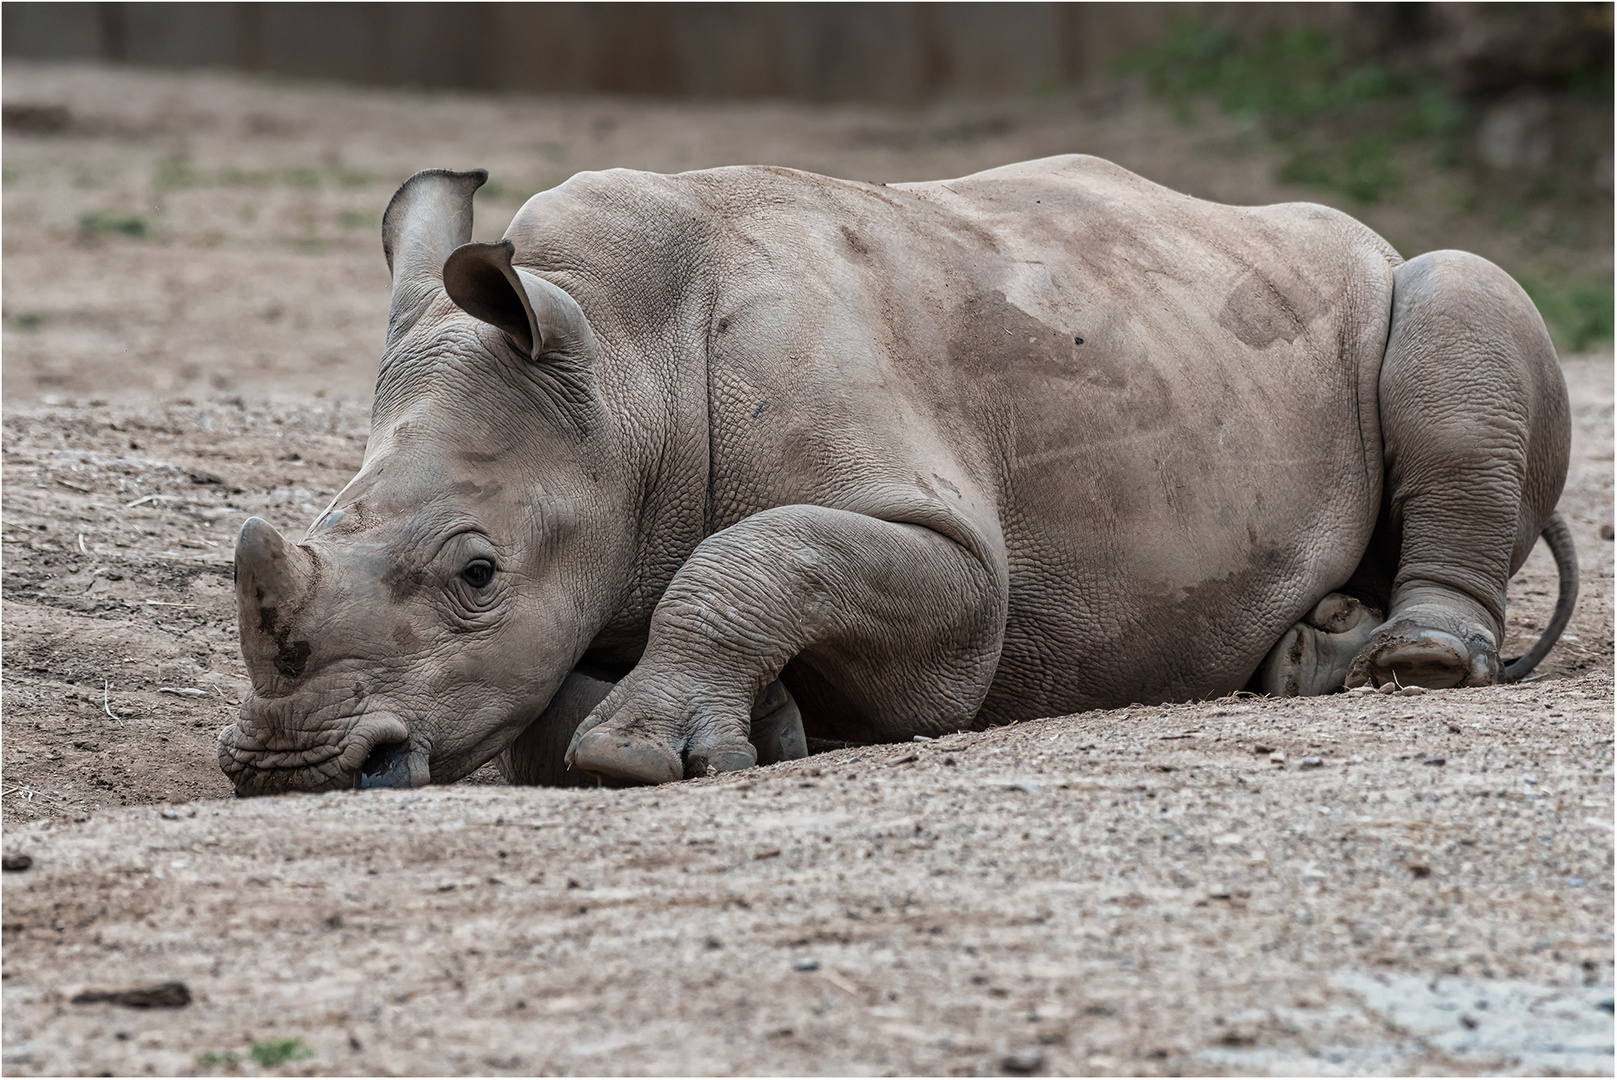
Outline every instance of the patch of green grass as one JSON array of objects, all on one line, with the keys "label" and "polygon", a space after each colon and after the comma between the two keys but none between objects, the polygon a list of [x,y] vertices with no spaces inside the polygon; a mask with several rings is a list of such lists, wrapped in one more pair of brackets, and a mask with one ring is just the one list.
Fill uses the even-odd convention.
[{"label": "patch of green grass", "polygon": [[275,182],[275,176],[271,172],[259,170],[244,170],[226,166],[213,175],[218,186],[262,188],[272,186]]},{"label": "patch of green grass", "polygon": [[194,1062],[199,1068],[209,1070],[235,1067],[239,1062],[238,1054],[229,1051],[218,1053],[207,1051],[195,1055]]},{"label": "patch of green grass", "polygon": [[298,165],[275,169],[244,169],[230,165],[209,171],[194,170],[185,158],[177,156],[159,164],[158,183],[166,188],[208,186],[262,189],[276,187],[288,187],[307,190],[329,187],[347,190],[357,190],[372,186],[376,178],[365,172],[342,169],[324,169],[306,165]]},{"label": "patch of green grass", "polygon": [[253,1043],[250,1050],[250,1056],[255,1063],[266,1068],[279,1066],[293,1061],[302,1060],[313,1056],[313,1050],[305,1046],[300,1038],[268,1040]]},{"label": "patch of green grass", "polygon": [[14,328],[22,332],[33,332],[38,330],[43,324],[45,320],[44,315],[38,312],[26,311],[17,313],[9,317],[9,321]]},{"label": "patch of green grass", "polygon": [[[1415,140],[1452,141],[1466,120],[1465,108],[1436,83],[1424,83],[1376,63],[1354,60],[1332,36],[1317,30],[1277,30],[1249,40],[1215,24],[1182,23],[1157,44],[1126,59],[1123,68],[1143,74],[1154,93],[1189,121],[1196,101],[1213,101],[1243,131],[1260,131],[1289,151],[1278,177],[1284,181],[1336,190],[1359,202],[1372,203],[1402,183],[1396,163],[1398,144]],[[1434,154],[1434,161],[1457,162],[1458,155],[1452,149]]]},{"label": "patch of green grass", "polygon": [[1614,295],[1611,281],[1591,282],[1553,281],[1518,275],[1519,279],[1542,316],[1561,354],[1581,352],[1602,345],[1610,345],[1614,339]]},{"label": "patch of green grass", "polygon": [[162,159],[158,164],[154,182],[159,190],[176,190],[198,186],[201,178],[192,166],[189,156],[184,154],[175,154]]},{"label": "patch of green grass", "polygon": [[146,238],[148,231],[148,221],[143,215],[96,212],[88,212],[80,216],[79,225],[81,234],[87,237],[110,234],[120,235],[136,239]]},{"label": "patch of green grass", "polygon": [[340,225],[346,228],[373,230],[381,229],[381,212],[368,211],[342,210],[338,214],[338,221]]}]

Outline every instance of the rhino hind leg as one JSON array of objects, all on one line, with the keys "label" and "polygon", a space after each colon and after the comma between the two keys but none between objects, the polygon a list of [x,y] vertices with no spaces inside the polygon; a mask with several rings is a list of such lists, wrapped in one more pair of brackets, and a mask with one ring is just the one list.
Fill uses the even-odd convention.
[{"label": "rhino hind leg", "polygon": [[1507,581],[1525,559],[1553,511],[1565,479],[1571,427],[1563,376],[1543,323],[1528,297],[1506,273],[1478,256],[1443,250],[1411,260],[1397,271],[1390,334],[1380,373],[1379,398],[1386,476],[1378,541],[1395,567],[1385,622],[1374,629],[1351,663],[1345,682],[1351,686],[1392,682],[1435,689],[1492,684],[1504,678],[1500,659]]},{"label": "rhino hind leg", "polygon": [[1342,593],[1330,593],[1303,619],[1284,634],[1259,667],[1257,683],[1260,692],[1273,696],[1318,696],[1343,689],[1350,665],[1382,620],[1382,612]]}]

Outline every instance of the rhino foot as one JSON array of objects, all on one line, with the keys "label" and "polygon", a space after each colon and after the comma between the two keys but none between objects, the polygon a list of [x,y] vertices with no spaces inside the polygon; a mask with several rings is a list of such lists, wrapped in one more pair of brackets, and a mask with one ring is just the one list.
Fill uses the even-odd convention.
[{"label": "rhino foot", "polygon": [[1456,614],[1452,608],[1438,604],[1417,604],[1402,609],[1391,621],[1377,627],[1350,667],[1346,681],[1348,686],[1395,684],[1401,686],[1418,686],[1430,689],[1491,685],[1502,681],[1502,668],[1494,637],[1489,631]]},{"label": "rhino foot", "polygon": [[723,709],[704,707],[693,687],[674,694],[665,682],[653,691],[647,679],[631,672],[577,730],[566,753],[567,767],[594,775],[611,784],[655,784],[708,776],[808,756],[800,712],[788,691],[777,679],[758,696],[746,720],[725,716]]},{"label": "rhino foot", "polygon": [[757,765],[768,765],[783,761],[800,759],[809,755],[801,714],[793,697],[780,681],[776,680],[767,686],[753,710],[749,739],[757,754]]},{"label": "rhino foot", "polygon": [[1303,619],[1284,634],[1259,667],[1258,683],[1260,691],[1273,696],[1318,696],[1342,689],[1352,663],[1382,619],[1382,613],[1345,594],[1331,593],[1319,602]]}]

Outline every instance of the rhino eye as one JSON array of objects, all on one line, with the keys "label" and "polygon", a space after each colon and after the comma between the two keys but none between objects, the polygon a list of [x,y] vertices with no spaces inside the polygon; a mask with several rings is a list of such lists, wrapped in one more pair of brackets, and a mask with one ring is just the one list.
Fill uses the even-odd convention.
[{"label": "rhino eye", "polygon": [[487,560],[479,559],[468,564],[463,570],[461,576],[473,589],[481,589],[490,583],[495,573],[495,569],[492,563]]}]

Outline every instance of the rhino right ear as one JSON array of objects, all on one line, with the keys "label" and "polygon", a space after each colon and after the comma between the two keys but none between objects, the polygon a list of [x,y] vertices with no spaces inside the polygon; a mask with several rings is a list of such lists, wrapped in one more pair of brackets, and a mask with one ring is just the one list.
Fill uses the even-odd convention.
[{"label": "rhino right ear", "polygon": [[569,359],[586,361],[594,356],[595,344],[593,333],[581,307],[567,292],[541,277],[513,265],[514,246],[509,240],[493,244],[467,243],[454,250],[443,265],[442,280],[449,297],[467,313],[500,329],[514,346],[529,360]]},{"label": "rhino right ear", "polygon": [[457,171],[433,169],[416,172],[396,191],[383,216],[383,246],[393,283],[388,332],[389,343],[410,326],[441,285],[440,270],[450,253],[470,240],[472,232],[474,192],[488,180],[486,170]]}]

